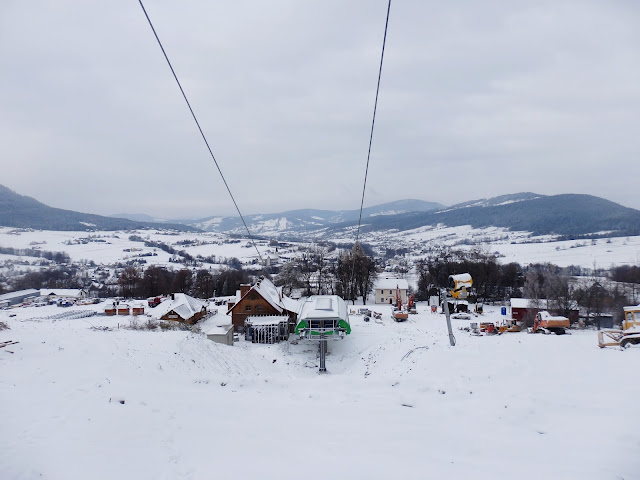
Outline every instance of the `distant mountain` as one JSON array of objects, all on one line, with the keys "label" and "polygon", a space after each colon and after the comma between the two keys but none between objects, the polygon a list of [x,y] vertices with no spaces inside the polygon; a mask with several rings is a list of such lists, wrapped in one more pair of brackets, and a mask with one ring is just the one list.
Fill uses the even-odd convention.
[{"label": "distant mountain", "polygon": [[[108,216],[111,218],[119,218],[126,219],[139,222],[166,223],[172,223],[167,220],[156,218],[146,214],[140,213],[131,214],[125,213],[121,213],[119,214],[113,214]],[[176,223],[181,223],[179,222],[173,222]]]},{"label": "distant mountain", "polygon": [[[550,235],[573,237],[601,234],[613,236],[640,235],[640,211],[591,195],[568,194],[548,196],[525,192],[463,202],[447,207],[437,203],[418,200],[402,200],[365,208],[362,215],[362,232],[406,231],[422,227],[439,225],[454,226],[470,225],[475,228],[500,227],[515,231],[529,232],[534,235]],[[154,218],[144,214],[126,215],[129,219],[99,216],[49,207],[32,198],[20,195],[0,185],[0,225],[6,226],[58,230],[96,229],[107,230],[157,228],[190,231],[207,231],[243,235],[247,233],[239,217],[209,217],[201,219],[151,222]],[[351,236],[359,217],[359,210],[338,210],[299,209],[285,212],[244,216],[252,234],[257,236],[307,240]]]},{"label": "distant mountain", "polygon": [[448,210],[473,207],[486,207],[506,205],[512,203],[530,200],[543,197],[545,196],[529,192],[524,192],[520,193],[503,195],[495,197],[469,201],[462,203],[456,204],[448,208]]},{"label": "distant mountain", "polygon": [[4,186],[0,185],[0,225],[10,227],[29,228],[51,230],[80,230],[91,229],[104,230],[143,229],[147,228],[172,229],[183,231],[197,231],[196,228],[180,224],[153,223],[82,213],[50,207],[30,197],[21,195]]},{"label": "distant mountain", "polygon": [[[253,234],[271,236],[275,235],[284,236],[295,236],[301,233],[322,230],[337,224],[358,222],[360,210],[342,210],[336,211],[330,210],[300,209],[279,213],[250,215],[244,216],[247,224]],[[396,201],[363,209],[363,218],[393,216],[410,212],[427,212],[444,208],[443,204],[412,199]],[[233,233],[245,233],[244,225],[239,217],[222,217],[218,216],[195,220],[183,220],[179,222],[207,231]]]},{"label": "distant mountain", "polygon": [[[390,230],[405,231],[421,227],[442,225],[453,226],[469,225],[476,228],[495,226],[515,231],[524,231],[536,235],[550,235],[574,237],[610,232],[612,236],[640,235],[640,211],[626,207],[595,196],[571,194],[547,196],[529,192],[511,194],[463,202],[447,207],[435,203],[416,200],[403,200],[363,209],[362,232],[382,232]],[[258,236],[306,239],[348,236],[358,221],[359,210],[336,211],[308,209],[261,215],[252,215],[245,217],[251,233]],[[238,217],[210,217],[202,220],[186,221],[189,225],[208,231],[245,234],[244,226]]]},{"label": "distant mountain", "polygon": [[[551,234],[570,237],[609,232],[614,236],[640,235],[640,211],[591,195],[567,194],[548,196],[525,193],[463,203],[434,212],[409,213],[386,218],[370,218],[362,231],[376,231],[393,229],[408,230],[430,225],[434,226],[440,224],[451,226],[470,225],[476,228],[493,226],[506,228],[515,231],[525,231],[537,235]],[[345,228],[349,225],[340,225],[335,228]]]}]

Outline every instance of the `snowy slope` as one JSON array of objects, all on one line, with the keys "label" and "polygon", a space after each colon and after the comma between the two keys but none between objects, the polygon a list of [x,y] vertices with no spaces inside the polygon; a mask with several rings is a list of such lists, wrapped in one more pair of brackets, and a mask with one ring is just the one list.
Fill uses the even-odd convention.
[{"label": "snowy slope", "polygon": [[[0,312],[0,319],[12,328],[0,332],[0,339],[21,342],[0,352],[0,478],[95,479],[200,479],[219,478],[310,479],[347,478],[602,479],[637,478],[640,440],[639,423],[625,407],[638,400],[640,385],[630,375],[640,360],[640,349],[600,350],[593,330],[566,336],[539,336],[522,333],[491,337],[474,337],[457,329],[469,321],[453,320],[458,345],[449,347],[444,318],[418,305],[419,313],[403,324],[392,323],[388,306],[370,306],[383,313],[383,325],[352,316],[353,333],[343,341],[329,343],[328,375],[317,375],[316,344],[304,342],[262,346],[241,341],[232,347],[215,344],[202,335],[185,332],[153,332],[116,329],[130,320],[124,317],[93,317],[82,320],[31,320],[58,312],[57,307],[25,308]],[[91,326],[112,326],[112,331],[91,330]]]}]

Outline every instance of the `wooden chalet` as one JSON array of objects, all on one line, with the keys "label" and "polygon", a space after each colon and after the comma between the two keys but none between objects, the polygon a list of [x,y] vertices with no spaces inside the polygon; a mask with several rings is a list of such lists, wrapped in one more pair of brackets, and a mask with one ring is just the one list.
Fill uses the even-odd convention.
[{"label": "wooden chalet", "polygon": [[170,297],[152,310],[153,315],[158,319],[176,321],[193,325],[207,314],[207,302],[182,293],[170,294]]},{"label": "wooden chalet", "polygon": [[279,317],[286,316],[289,318],[289,330],[293,329],[296,323],[298,308],[298,302],[282,294],[282,289],[277,287],[269,280],[263,277],[254,285],[241,285],[241,290],[237,293],[235,301],[229,302],[227,314],[230,314],[232,318],[232,323],[236,332],[241,328],[244,329],[245,323],[248,317],[263,316],[275,316]]}]

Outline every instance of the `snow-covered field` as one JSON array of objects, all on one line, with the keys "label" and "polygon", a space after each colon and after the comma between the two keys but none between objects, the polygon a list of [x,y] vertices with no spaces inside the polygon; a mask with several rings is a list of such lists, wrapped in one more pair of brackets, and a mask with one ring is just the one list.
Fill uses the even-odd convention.
[{"label": "snow-covered field", "polygon": [[[640,263],[640,237],[615,237],[610,239],[553,241],[551,237],[531,237],[527,232],[511,232],[498,228],[473,229],[469,226],[453,227],[423,228],[411,231],[368,234],[362,236],[362,240],[376,246],[395,248],[407,247],[411,250],[410,258],[414,260],[424,258],[430,248],[445,245],[463,249],[480,248],[497,255],[501,263],[517,262],[523,264],[550,262],[562,267],[576,265],[585,268],[608,268],[622,264],[634,265]],[[157,254],[150,257],[143,257],[149,264],[171,267],[175,265],[169,262],[171,255],[158,248],[145,246],[142,242],[128,240],[131,235],[166,244],[178,250],[183,250],[193,256],[215,256],[218,261],[235,257],[248,264],[257,259],[256,251],[247,239],[232,240],[224,234],[210,233],[183,233],[170,235],[165,232],[142,231],[126,232],[70,232],[48,231],[21,231],[14,235],[15,229],[0,226],[0,246],[21,249],[37,248],[44,251],[66,252],[73,261],[92,261],[99,265],[108,265],[133,259],[146,254]],[[258,241],[257,246],[262,257],[277,252],[265,241]],[[297,243],[292,243],[289,249],[281,249],[276,253],[285,259],[295,254]],[[349,243],[354,241],[354,236],[331,239],[337,242]],[[0,255],[0,265],[6,260],[15,260],[20,257],[12,255]],[[198,242],[192,245],[180,245],[183,241]],[[93,240],[85,244],[81,240],[91,236]],[[33,262],[35,257],[22,257]],[[21,270],[31,270],[34,268],[25,266]]]},{"label": "snow-covered field", "polygon": [[[595,331],[577,331],[563,337],[521,333],[476,337],[458,329],[470,321],[453,319],[457,345],[450,347],[444,318],[418,303],[418,313],[402,324],[391,321],[389,306],[369,306],[383,314],[383,323],[365,323],[362,316],[352,316],[353,333],[344,340],[330,343],[326,375],[317,374],[317,345],[305,342],[256,345],[241,341],[231,347],[215,344],[200,333],[118,330],[129,318],[97,316],[73,320],[43,318],[66,310],[101,310],[103,306],[20,308],[0,312],[0,320],[11,328],[0,332],[0,341],[12,340],[20,343],[0,349],[0,479],[203,479],[218,478],[307,479],[352,478],[385,479],[465,478],[482,479],[631,479],[640,477],[640,421],[633,410],[640,396],[640,348],[600,350]],[[484,317],[496,319],[499,311],[491,309]],[[111,326],[110,332],[90,327]]]}]

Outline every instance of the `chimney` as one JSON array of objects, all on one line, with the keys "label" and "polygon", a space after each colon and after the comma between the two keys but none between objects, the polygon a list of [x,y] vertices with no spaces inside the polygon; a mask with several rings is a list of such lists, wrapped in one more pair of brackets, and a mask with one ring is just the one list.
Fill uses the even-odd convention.
[{"label": "chimney", "polygon": [[251,289],[251,285],[249,284],[241,284],[240,287],[240,297],[242,297]]}]

